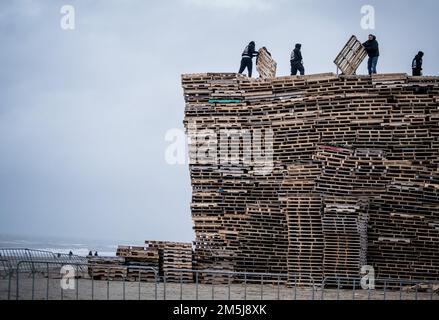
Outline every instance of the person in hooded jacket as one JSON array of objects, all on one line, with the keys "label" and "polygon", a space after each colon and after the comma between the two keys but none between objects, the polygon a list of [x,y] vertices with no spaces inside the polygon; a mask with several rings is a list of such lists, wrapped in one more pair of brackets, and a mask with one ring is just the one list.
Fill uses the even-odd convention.
[{"label": "person in hooded jacket", "polygon": [[375,35],[370,34],[369,37],[368,41],[366,41],[363,45],[369,57],[368,64],[368,69],[369,75],[376,74],[377,74],[377,65],[380,53],[379,50],[379,44],[377,40]]},{"label": "person in hooded jacket", "polygon": [[413,76],[422,76],[422,70],[423,59],[424,53],[421,51],[420,50],[413,60],[412,63]]},{"label": "person in hooded jacket", "polygon": [[252,76],[253,63],[252,58],[259,55],[259,53],[255,48],[255,42],[251,41],[249,44],[244,50],[242,54],[241,64],[240,66],[239,73],[242,74],[247,67],[249,77],[253,77]]},{"label": "person in hooded jacket", "polygon": [[305,70],[303,64],[303,59],[301,51],[301,44],[296,44],[294,49],[291,54],[290,62],[291,66],[291,75],[297,75],[297,72],[300,72],[300,76],[305,74]]}]

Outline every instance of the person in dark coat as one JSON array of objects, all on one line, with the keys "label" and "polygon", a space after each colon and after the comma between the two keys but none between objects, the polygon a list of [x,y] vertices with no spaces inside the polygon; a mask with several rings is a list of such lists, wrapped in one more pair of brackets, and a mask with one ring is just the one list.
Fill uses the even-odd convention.
[{"label": "person in dark coat", "polygon": [[412,63],[413,76],[422,76],[422,70],[423,59],[424,53],[421,51],[420,50],[413,60]]},{"label": "person in dark coat", "polygon": [[291,66],[291,75],[297,75],[297,72],[300,72],[300,76],[305,74],[305,70],[303,64],[303,59],[301,51],[302,44],[296,44],[294,49],[291,54],[290,62]]},{"label": "person in dark coat", "polygon": [[244,50],[242,54],[241,64],[240,66],[239,73],[242,74],[247,67],[249,77],[252,77],[253,62],[251,58],[256,57],[260,54],[256,51],[255,46],[255,42],[251,41],[249,44]]},{"label": "person in dark coat", "polygon": [[370,34],[369,37],[368,41],[366,41],[363,45],[369,57],[368,63],[368,67],[369,75],[376,74],[377,74],[377,67],[378,59],[380,54],[379,49],[379,44],[377,40],[375,35]]}]

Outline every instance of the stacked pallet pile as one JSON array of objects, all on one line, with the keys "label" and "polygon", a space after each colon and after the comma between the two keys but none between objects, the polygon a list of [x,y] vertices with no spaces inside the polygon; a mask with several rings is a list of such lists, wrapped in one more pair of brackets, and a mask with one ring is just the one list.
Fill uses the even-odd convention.
[{"label": "stacked pallet pile", "polygon": [[125,259],[121,257],[105,257],[91,256],[87,258],[88,260],[88,272],[91,278],[98,280],[105,280],[122,281],[127,279],[127,267],[123,264],[125,263]]},{"label": "stacked pallet pile", "polygon": [[316,192],[315,180],[320,173],[320,163],[299,163],[288,165],[281,187],[279,195],[282,202],[283,213],[286,214],[288,239],[287,263],[289,282],[294,285],[312,282],[312,279],[317,282],[322,280],[323,271],[322,266],[324,245],[321,213],[323,204],[321,195]]},{"label": "stacked pallet pile", "polygon": [[[182,81],[186,105],[184,122],[190,141],[190,170],[193,193],[191,207],[195,233],[195,258],[199,269],[212,268],[237,271],[291,273],[290,279],[311,277],[317,281],[323,277],[359,275],[361,264],[373,265],[379,277],[394,278],[439,279],[439,77],[410,77],[405,74],[388,74],[373,76],[337,76],[332,74],[254,79],[231,73],[183,74]],[[247,133],[264,136],[260,144],[253,145],[259,139],[248,140]],[[238,150],[225,161],[223,150]],[[248,158],[249,147],[263,153]],[[223,130],[228,130],[227,142],[220,139]]]},{"label": "stacked pallet pile", "polygon": [[158,249],[146,247],[134,246],[118,246],[117,250],[116,255],[125,259],[125,264],[127,267],[127,272],[128,280],[133,281],[147,281],[145,282],[155,281],[156,276],[154,272],[151,268],[153,268],[158,271],[159,269],[159,253]]},{"label": "stacked pallet pile", "polygon": [[198,282],[206,284],[215,284],[228,283],[230,273],[235,271],[235,263],[234,252],[229,249],[225,249],[221,246],[215,245],[213,241],[200,241],[200,239],[194,242],[194,246],[198,249],[194,253],[193,266],[194,270],[203,271],[207,270],[215,273],[203,272],[198,272]]},{"label": "stacked pallet pile", "polygon": [[187,270],[192,270],[193,266],[192,261],[193,258],[192,253],[192,243],[183,243],[160,241],[145,241],[145,243],[150,250],[156,250],[159,255],[159,275],[167,280],[165,282],[193,282],[193,273]]},{"label": "stacked pallet pile", "polygon": [[322,219],[324,247],[323,262],[323,273],[326,277],[357,278],[362,267],[367,265],[367,234],[368,212],[368,199],[352,197],[326,197],[324,200],[324,206]]}]

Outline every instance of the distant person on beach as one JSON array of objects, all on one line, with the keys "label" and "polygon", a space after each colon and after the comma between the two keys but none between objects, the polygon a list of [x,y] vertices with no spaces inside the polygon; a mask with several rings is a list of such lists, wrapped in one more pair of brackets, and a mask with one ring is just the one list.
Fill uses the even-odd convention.
[{"label": "distant person on beach", "polygon": [[96,251],[94,255],[95,256],[97,257],[98,256],[98,252]]},{"label": "distant person on beach", "polygon": [[258,57],[259,53],[255,48],[255,43],[256,42],[252,41],[247,45],[242,54],[241,64],[240,66],[239,73],[242,74],[247,67],[249,77],[252,77],[253,61],[252,62],[253,57]]},{"label": "distant person on beach", "polygon": [[297,72],[300,72],[300,76],[305,74],[305,70],[303,64],[303,59],[301,51],[302,44],[296,44],[294,49],[291,54],[290,62],[291,66],[291,75],[297,75]]},{"label": "distant person on beach", "polygon": [[92,251],[89,251],[88,256],[93,256],[93,255]]},{"label": "distant person on beach", "polygon": [[377,74],[377,66],[380,53],[379,50],[379,44],[375,35],[370,34],[369,37],[368,41],[366,41],[363,45],[369,57],[368,64],[368,69],[369,75],[376,74]]},{"label": "distant person on beach", "polygon": [[413,76],[422,76],[422,72],[423,68],[422,69],[423,59],[424,53],[421,51],[419,51],[417,55],[415,57],[412,62],[412,66]]}]

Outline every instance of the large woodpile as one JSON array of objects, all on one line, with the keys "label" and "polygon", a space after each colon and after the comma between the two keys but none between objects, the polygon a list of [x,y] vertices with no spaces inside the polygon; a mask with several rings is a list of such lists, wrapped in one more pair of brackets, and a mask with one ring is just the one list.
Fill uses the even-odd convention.
[{"label": "large woodpile", "polygon": [[[182,79],[186,104],[184,121],[190,140],[190,170],[193,192],[191,207],[196,237],[194,244],[196,268],[256,272],[289,273],[291,281],[310,276],[316,281],[333,276],[358,276],[362,265],[368,264],[374,267],[379,277],[439,280],[439,77],[409,77],[405,74],[390,74],[374,76],[337,76],[331,74],[263,79],[253,79],[233,73],[183,74]],[[259,161],[244,162],[247,148],[256,146],[243,135],[260,130],[265,139],[256,149],[272,148],[271,169],[261,175]],[[216,159],[221,159],[220,147],[229,142],[229,149],[239,150],[229,161],[196,161],[206,147],[214,147]],[[221,142],[221,130],[234,130],[239,137]]]}]

